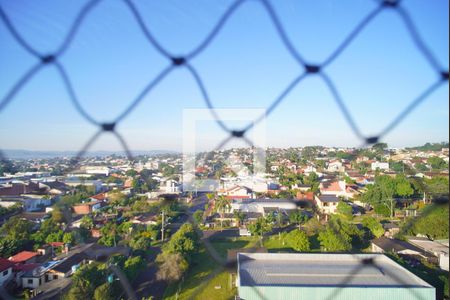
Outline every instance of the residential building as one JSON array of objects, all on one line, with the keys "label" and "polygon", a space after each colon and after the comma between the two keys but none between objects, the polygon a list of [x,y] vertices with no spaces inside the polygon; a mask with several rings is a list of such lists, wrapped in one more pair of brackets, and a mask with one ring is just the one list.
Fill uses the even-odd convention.
[{"label": "residential building", "polygon": [[9,257],[9,260],[14,263],[17,264],[24,264],[36,262],[36,259],[39,254],[38,252],[27,251],[23,251],[18,253],[13,256]]},{"label": "residential building", "polygon": [[317,206],[321,212],[328,215],[331,214],[335,214],[337,210],[337,206],[340,200],[336,195],[323,195],[317,196],[316,194],[315,198],[315,202]]},{"label": "residential building", "polygon": [[387,162],[380,162],[376,161],[371,163],[371,170],[376,171],[374,170],[380,169],[378,170],[388,171],[389,169],[389,163]]},{"label": "residential building", "polygon": [[413,245],[434,256],[438,258],[439,267],[444,270],[449,271],[449,240],[436,241],[432,241],[426,238],[412,237],[407,240]]},{"label": "residential building", "polygon": [[231,208],[230,206],[229,212],[233,212],[234,210],[238,210],[247,213],[260,213],[264,216],[267,208],[274,208],[283,211],[297,210],[297,205],[293,200],[287,199],[272,199],[266,198],[268,199],[233,199],[231,203]]},{"label": "residential building", "polygon": [[338,197],[341,197],[348,198],[348,197],[346,189],[346,185],[345,181],[338,181],[332,180],[330,181],[322,181],[319,185],[319,189],[321,194],[324,195],[334,195]]},{"label": "residential building", "polygon": [[98,210],[99,209],[104,206],[104,203],[100,201],[91,201],[93,202],[88,202],[74,205],[73,208],[75,214],[86,215]]},{"label": "residential building", "polygon": [[14,263],[6,259],[0,257],[0,287],[4,285],[6,283],[13,278],[13,269]]}]

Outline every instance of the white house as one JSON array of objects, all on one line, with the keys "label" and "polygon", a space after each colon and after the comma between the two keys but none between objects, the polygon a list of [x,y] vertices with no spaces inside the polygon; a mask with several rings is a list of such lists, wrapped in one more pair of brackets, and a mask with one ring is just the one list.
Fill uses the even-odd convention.
[{"label": "white house", "polygon": [[332,160],[328,163],[327,170],[329,172],[344,172],[345,170],[345,169],[342,162],[339,160]]},{"label": "white house", "polygon": [[0,286],[2,286],[11,279],[13,278],[13,274],[12,269],[14,265],[12,262],[6,259],[0,257]]},{"label": "white house", "polygon": [[85,172],[88,174],[92,174],[99,175],[109,176],[110,170],[108,167],[104,166],[86,166],[85,168]]},{"label": "white house", "polygon": [[265,214],[265,208],[273,208],[283,210],[293,210],[297,209],[297,205],[291,200],[287,199],[234,199],[231,204],[229,211],[230,213],[236,210],[247,213],[258,213]]},{"label": "white house", "polygon": [[387,162],[380,162],[376,161],[371,164],[371,169],[374,171],[378,169],[380,170],[387,171],[389,170],[389,163]]}]

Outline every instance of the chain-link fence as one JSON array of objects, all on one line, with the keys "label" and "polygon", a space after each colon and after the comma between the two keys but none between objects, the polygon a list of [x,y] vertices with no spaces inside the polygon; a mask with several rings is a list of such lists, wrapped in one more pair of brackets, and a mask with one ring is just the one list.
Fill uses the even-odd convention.
[{"label": "chain-link fence", "polygon": [[[168,63],[166,67],[142,89],[134,99],[130,99],[129,104],[112,122],[104,123],[99,121],[81,105],[77,92],[73,86],[71,78],[63,63],[59,59],[71,46],[80,28],[86,18],[102,0],[90,0],[80,10],[59,47],[50,50],[44,53],[38,51],[20,34],[4,9],[0,6],[0,18],[3,24],[22,48],[38,61],[28,69],[6,94],[0,97],[0,114],[15,99],[18,92],[34,77],[45,68],[54,68],[64,84],[65,89],[75,109],[85,121],[94,125],[98,128],[96,132],[80,150],[73,161],[74,167],[79,160],[97,139],[105,132],[111,133],[118,139],[129,159],[133,161],[133,156],[127,145],[125,139],[116,129],[117,125],[141,103],[148,94],[177,68],[184,68],[190,74],[201,93],[206,107],[210,109],[217,124],[228,134],[228,138],[223,141],[217,148],[222,148],[231,140],[235,138],[244,140],[247,144],[252,145],[251,141],[245,136],[247,132],[277,108],[292,91],[298,85],[307,78],[314,76],[320,79],[329,90],[354,135],[360,140],[362,145],[369,145],[377,143],[400,124],[405,118],[439,88],[447,84],[449,75],[447,66],[441,65],[420,35],[413,20],[408,12],[402,5],[400,0],[375,1],[376,5],[335,49],[325,60],[318,64],[310,64],[306,58],[296,49],[286,33],[281,20],[269,0],[256,0],[266,11],[284,46],[292,57],[302,69],[293,81],[289,82],[286,86],[272,102],[263,115],[253,122],[242,128],[230,128],[215,112],[213,102],[203,79],[191,61],[200,55],[211,44],[230,18],[248,0],[237,0],[233,2],[202,41],[191,51],[179,56],[175,56],[167,49],[162,46],[155,37],[132,0],[123,0],[124,8],[131,12],[138,25],[147,40]],[[333,64],[370,23],[387,10],[393,11],[402,22],[417,48],[435,72],[435,81],[415,98],[402,110],[375,136],[364,136],[339,91],[338,87],[327,73],[327,67]],[[372,260],[364,260],[349,277],[343,280],[343,284],[367,266],[376,266],[376,262]],[[0,157],[2,162],[6,162],[7,158],[0,150]],[[419,295],[411,294],[411,297],[420,299]],[[260,295],[263,300],[265,295]]]}]

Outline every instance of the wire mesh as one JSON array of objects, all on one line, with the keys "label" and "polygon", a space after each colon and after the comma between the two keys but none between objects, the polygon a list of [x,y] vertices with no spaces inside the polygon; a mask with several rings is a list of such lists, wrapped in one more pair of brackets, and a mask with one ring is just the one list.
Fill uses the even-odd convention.
[{"label": "wire mesh", "polygon": [[[248,131],[276,109],[292,91],[297,86],[308,77],[315,76],[322,80],[325,86],[330,92],[340,111],[354,135],[360,140],[363,145],[368,145],[377,143],[400,124],[406,117],[422,103],[428,99],[431,94],[448,82],[449,75],[448,69],[441,65],[420,35],[413,20],[408,12],[402,5],[400,0],[375,1],[377,4],[323,62],[314,65],[309,63],[294,46],[286,33],[281,20],[268,0],[256,0],[266,11],[284,46],[290,55],[303,69],[270,104],[263,115],[248,125],[242,128],[231,128],[217,115],[205,84],[200,74],[191,62],[194,58],[198,56],[211,44],[230,18],[247,0],[237,0],[232,3],[206,36],[193,50],[180,56],[175,56],[160,44],[146,24],[139,10],[131,0],[123,0],[124,7],[129,10],[136,21],[139,29],[147,40],[167,61],[168,65],[144,87],[122,112],[112,122],[106,123],[100,122],[84,109],[74,88],[69,74],[59,58],[73,43],[79,29],[86,18],[102,0],[91,0],[86,3],[78,13],[59,47],[47,53],[41,53],[23,38],[12,22],[4,9],[0,5],[0,18],[3,24],[19,45],[38,61],[28,69],[14,85],[0,99],[0,114],[15,99],[18,92],[45,67],[54,67],[62,81],[73,107],[85,121],[98,127],[97,132],[91,136],[72,161],[73,168],[77,165],[81,158],[96,140],[104,133],[111,133],[119,142],[128,157],[132,162],[133,156],[124,138],[116,129],[117,125],[133,111],[138,107],[145,97],[177,68],[185,68],[192,77],[200,92],[206,107],[210,109],[216,122],[228,136],[223,142],[218,145],[217,150],[223,147],[232,139],[242,139],[248,146],[253,144],[245,135]],[[334,63],[370,23],[386,10],[393,10],[403,23],[416,47],[437,75],[435,81],[414,99],[389,123],[376,136],[365,136],[356,122],[338,88],[326,71],[327,67]],[[375,265],[373,261],[361,261],[361,268],[357,268],[347,281],[363,267]],[[0,151],[0,159],[4,164],[9,159]],[[421,299],[414,293],[410,295],[416,299]],[[259,294],[263,299],[264,295]]]}]

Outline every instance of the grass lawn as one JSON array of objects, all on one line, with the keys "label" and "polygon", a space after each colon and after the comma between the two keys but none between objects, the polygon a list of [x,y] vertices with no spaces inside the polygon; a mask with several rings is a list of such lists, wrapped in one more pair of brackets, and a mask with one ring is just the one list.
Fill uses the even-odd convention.
[{"label": "grass lawn", "polygon": [[169,285],[165,291],[163,299],[177,299],[177,290],[179,289],[178,299],[189,299],[191,295],[194,291],[207,277],[210,274],[217,268],[220,268],[211,257],[207,253],[203,246],[201,246],[198,252],[192,255],[191,261],[191,265],[188,271],[184,277],[184,281],[174,283]]},{"label": "grass lawn", "polygon": [[267,237],[264,241],[264,247],[267,248],[268,252],[274,253],[281,252],[285,252],[292,253],[297,252],[287,245],[283,245],[283,241],[281,239],[280,240],[278,235],[274,235]]},{"label": "grass lawn", "polygon": [[254,246],[259,247],[259,241],[257,237],[239,237],[235,238],[225,238],[211,239],[210,242],[211,244],[221,256],[225,259],[227,258],[227,251],[233,249],[247,248],[256,247]]},{"label": "grass lawn", "polygon": [[[230,274],[226,271],[211,258],[202,245],[199,251],[192,256],[191,264],[190,268],[184,277],[184,281],[169,285],[164,294],[164,299],[232,299],[236,293],[235,287],[230,288]],[[213,276],[212,279],[208,277]],[[178,298],[177,297],[177,290],[178,294]],[[220,286],[220,288],[215,288]]]},{"label": "grass lawn", "polygon": [[237,291],[236,287],[233,285],[231,288],[231,284],[230,280],[235,280],[235,276],[231,279],[230,273],[224,270],[217,275],[209,281],[207,282],[205,286],[200,287],[200,293],[196,295],[195,299],[234,299],[234,295],[236,295]]}]

